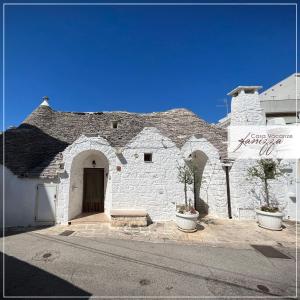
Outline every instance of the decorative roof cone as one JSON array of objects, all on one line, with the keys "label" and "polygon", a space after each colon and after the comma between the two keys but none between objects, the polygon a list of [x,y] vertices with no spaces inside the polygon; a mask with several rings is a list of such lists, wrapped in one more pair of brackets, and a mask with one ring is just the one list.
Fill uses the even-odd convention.
[{"label": "decorative roof cone", "polygon": [[46,106],[50,107],[49,102],[49,97],[47,96],[45,96],[42,98],[43,102],[39,105],[42,106]]}]

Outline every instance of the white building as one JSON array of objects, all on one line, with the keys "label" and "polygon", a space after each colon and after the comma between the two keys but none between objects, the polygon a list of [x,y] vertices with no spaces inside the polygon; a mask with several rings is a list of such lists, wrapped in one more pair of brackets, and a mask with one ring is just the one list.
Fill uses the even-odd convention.
[{"label": "white building", "polygon": [[[261,195],[261,187],[259,181],[256,185],[249,182],[247,174],[250,167],[257,163],[256,159],[239,159],[232,157],[233,161],[232,167],[230,171],[232,209],[234,218],[254,218],[255,214],[254,209],[260,206],[260,201],[263,197]],[[229,93],[228,95],[232,97],[231,104],[231,111],[230,124],[232,127],[251,126],[261,126],[266,124],[266,115],[261,103],[261,98],[259,92],[262,86],[239,86]],[[298,174],[298,182],[296,182],[297,163],[298,165],[298,172],[300,167],[299,160],[292,159],[282,161],[282,170],[285,175],[276,180],[270,180],[271,191],[274,201],[285,214],[285,218],[295,220],[299,211],[299,203],[297,207],[296,197],[299,197],[300,187]],[[298,195],[296,195],[296,186],[298,186]],[[277,119],[272,119],[275,124]],[[229,156],[233,154],[231,152]]]},{"label": "white building", "polygon": [[295,73],[286,78],[260,94],[260,99],[261,105],[265,112],[267,121],[271,120],[271,119],[280,117],[283,118],[286,124],[293,124],[299,122],[300,102],[300,91],[296,89],[297,83],[299,84],[300,73]]},{"label": "white building", "polygon": [[[247,166],[252,162],[239,161],[229,162],[227,155],[227,131],[207,123],[190,111],[182,109],[146,114],[140,114],[124,112],[108,112],[80,113],[55,111],[49,106],[48,99],[44,99],[41,105],[27,117],[19,127],[10,129],[5,132],[5,163],[1,162],[4,176],[4,184],[1,189],[4,193],[5,226],[23,226],[50,223],[66,223],[84,212],[95,213],[104,212],[109,218],[113,210],[144,210],[152,221],[173,220],[175,215],[175,205],[184,202],[184,194],[183,185],[178,182],[178,166],[186,159],[193,160],[197,166],[201,179],[201,184],[196,192],[195,202],[197,210],[222,218],[254,218],[254,208],[259,204],[252,193],[252,187],[246,179]],[[249,122],[243,117],[246,113],[253,123],[264,122],[265,117],[262,111],[256,87],[239,87],[232,92],[232,119],[237,125]],[[296,202],[289,196],[291,185],[281,182],[273,182],[274,187],[278,189],[278,201],[288,218],[295,219]],[[189,198],[193,198],[191,190]]]},{"label": "white building", "polygon": [[[268,89],[260,92],[259,96],[261,107],[263,108],[266,118],[267,122],[275,118],[282,118],[286,124],[293,124],[299,122],[300,104],[300,89],[296,90],[297,82],[299,87],[299,81],[300,73],[295,73],[277,83]],[[228,115],[218,121],[217,126],[225,128],[230,125],[230,120],[231,114],[229,113]]]}]

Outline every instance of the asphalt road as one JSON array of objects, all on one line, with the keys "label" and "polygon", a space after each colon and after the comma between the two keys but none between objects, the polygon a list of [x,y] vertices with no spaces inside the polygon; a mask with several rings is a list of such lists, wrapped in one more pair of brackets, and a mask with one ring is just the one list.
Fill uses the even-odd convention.
[{"label": "asphalt road", "polygon": [[84,238],[80,237],[47,236],[32,232],[26,232],[5,237],[5,296],[104,296],[122,296],[126,298],[130,296],[159,296],[163,298],[170,296],[194,296],[198,298],[202,296],[213,296],[217,298],[221,296],[259,296],[265,298],[269,296],[296,296],[295,281],[296,272],[295,249],[280,247],[276,248],[287,255],[292,259],[267,258],[249,245],[243,245],[234,247],[218,245],[185,245],[174,243],[150,243],[126,240]]}]

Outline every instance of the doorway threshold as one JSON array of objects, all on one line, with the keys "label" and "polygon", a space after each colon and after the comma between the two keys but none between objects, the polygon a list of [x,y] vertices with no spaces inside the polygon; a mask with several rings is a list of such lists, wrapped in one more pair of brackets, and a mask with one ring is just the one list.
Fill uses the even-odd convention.
[{"label": "doorway threshold", "polygon": [[103,223],[108,223],[110,222],[109,218],[104,212],[100,213],[96,213],[92,212],[93,213],[83,213],[79,215],[75,218],[68,222],[71,222],[71,224],[78,224]]}]

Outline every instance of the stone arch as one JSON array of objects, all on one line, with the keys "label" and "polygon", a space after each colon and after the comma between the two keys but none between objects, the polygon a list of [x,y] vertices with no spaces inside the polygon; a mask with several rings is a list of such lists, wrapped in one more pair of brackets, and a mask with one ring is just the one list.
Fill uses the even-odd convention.
[{"label": "stone arch", "polygon": [[105,195],[104,208],[106,213],[109,213],[111,207],[112,197],[111,179],[113,175],[116,157],[114,148],[104,139],[98,136],[90,137],[82,136],[66,149],[63,154],[64,168],[64,172],[61,176],[60,198],[58,207],[59,216],[58,214],[59,221],[64,223],[75,217],[81,212],[83,192],[83,168],[93,167],[92,162],[95,161],[95,168],[104,168],[104,177]]},{"label": "stone arch", "polygon": [[107,204],[106,199],[108,198],[109,190],[107,187],[109,170],[109,163],[107,157],[100,151],[90,149],[92,150],[86,150],[82,152],[75,157],[72,162],[70,173],[69,199],[69,207],[68,211],[69,219],[73,219],[79,215],[83,212],[83,205],[84,183],[84,169],[90,168],[103,170],[104,176],[103,180],[103,184],[104,192],[103,190],[104,198],[104,210],[108,210],[106,206]]},{"label": "stone arch", "polygon": [[220,217],[226,216],[226,205],[227,201],[226,194],[226,179],[224,170],[223,170],[219,152],[216,147],[204,138],[197,138],[193,136],[186,142],[182,148],[182,155],[185,160],[196,165],[197,172],[200,178],[200,182],[196,186],[196,191],[190,191],[189,197],[195,200],[196,209],[201,213],[209,213]]},{"label": "stone arch", "polygon": [[187,159],[191,154],[192,153],[196,151],[200,151],[204,153],[207,157],[208,159],[213,161],[215,160],[220,162],[220,156],[219,152],[215,146],[210,143],[207,139],[203,138],[197,138],[193,135],[183,146],[181,151],[184,158]]}]

